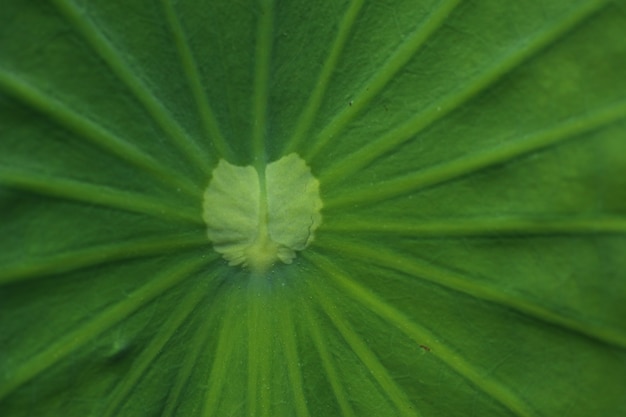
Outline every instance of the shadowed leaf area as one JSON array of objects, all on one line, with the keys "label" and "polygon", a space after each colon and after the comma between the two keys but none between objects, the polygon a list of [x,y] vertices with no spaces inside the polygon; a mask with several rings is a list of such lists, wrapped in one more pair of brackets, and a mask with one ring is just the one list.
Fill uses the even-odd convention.
[{"label": "shadowed leaf area", "polygon": [[[0,413],[4,417],[361,417],[617,417],[626,415],[626,6],[623,0],[553,0],[549,1],[373,0],[215,0],[3,0],[0,12]],[[297,170],[267,171],[285,156],[299,162]],[[220,185],[206,192],[221,161]],[[236,263],[221,257],[239,250]]]}]

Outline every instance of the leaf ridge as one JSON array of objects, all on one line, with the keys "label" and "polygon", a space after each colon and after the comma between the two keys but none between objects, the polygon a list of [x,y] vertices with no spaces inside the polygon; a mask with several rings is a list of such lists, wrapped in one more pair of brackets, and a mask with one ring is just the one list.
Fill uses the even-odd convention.
[{"label": "leaf ridge", "polygon": [[172,0],[162,0],[162,4],[168,24],[176,45],[182,66],[192,93],[196,103],[197,110],[204,128],[206,136],[210,139],[220,155],[228,160],[232,160],[233,152],[220,130],[219,126],[211,105],[205,92],[196,60],[189,45],[187,37],[175,10]]},{"label": "leaf ridge", "polygon": [[311,417],[307,407],[307,402],[303,386],[303,378],[302,373],[299,367],[300,361],[298,354],[298,349],[291,308],[286,305],[284,301],[279,301],[279,306],[280,310],[278,316],[279,331],[282,343],[282,349],[284,353],[287,366],[289,380],[292,388],[292,393],[296,411],[296,417]]},{"label": "leaf ridge", "polygon": [[345,218],[329,217],[325,222],[324,227],[325,231],[336,233],[340,232],[393,234],[397,236],[426,237],[455,237],[512,236],[531,236],[586,235],[615,234],[619,235],[626,234],[626,219],[617,217],[584,217],[554,218],[547,216],[512,216],[492,218],[457,218],[442,220],[428,220],[424,219],[416,221],[398,220],[387,220],[383,221],[379,218],[373,218],[350,216]]},{"label": "leaf ridge", "polygon": [[7,266],[0,271],[0,286],[42,277],[41,276],[73,272],[77,270],[114,262],[131,260],[143,257],[151,257],[163,254],[172,254],[210,244],[203,232],[192,235],[183,235],[179,234],[157,237],[137,239],[119,244],[106,244],[83,248],[66,253],[50,256],[35,260],[31,259],[27,264],[12,266]]},{"label": "leaf ridge", "polygon": [[[436,186],[524,156],[580,137],[584,135],[603,128],[626,118],[626,101],[622,101],[585,116],[573,119],[545,130],[533,133],[518,140],[510,141],[485,151],[469,154],[423,170],[369,186],[362,187],[357,191],[345,194],[325,201],[325,209],[332,210],[349,205],[371,203]],[[339,179],[338,175],[348,174],[342,167],[338,170],[327,171],[320,177],[320,182],[327,184]]]},{"label": "leaf ridge", "polygon": [[341,410],[343,417],[357,417],[351,405],[346,392],[343,388],[341,382],[338,372],[334,364],[332,356],[328,350],[323,334],[313,313],[307,302],[301,304],[303,313],[306,317],[306,327],[313,340],[313,343],[320,357],[326,375],[338,404]]},{"label": "leaf ridge", "polygon": [[592,1],[566,16],[562,21],[537,35],[528,41],[524,41],[512,53],[506,54],[497,62],[472,80],[465,83],[467,87],[447,95],[441,100],[432,104],[424,110],[398,127],[343,159],[337,160],[322,173],[320,180],[329,183],[344,178],[349,177],[394,148],[410,140],[426,128],[450,113],[500,79],[505,75],[543,50],[561,38],[574,28],[600,9],[606,1]]},{"label": "leaf ridge", "polygon": [[255,68],[253,102],[253,109],[252,113],[254,118],[252,137],[253,155],[257,168],[258,172],[263,172],[263,167],[266,162],[265,138],[267,126],[267,114],[270,68],[270,63],[272,51],[272,36],[274,29],[274,0],[258,0],[259,12],[258,10],[257,37],[255,53]]},{"label": "leaf ridge", "polygon": [[271,410],[271,399],[268,391],[265,387],[270,386],[272,361],[271,353],[272,338],[266,334],[274,334],[269,318],[272,307],[267,301],[267,296],[264,292],[265,276],[252,273],[248,285],[247,302],[248,324],[248,381],[247,392],[249,417],[268,416]]},{"label": "leaf ridge", "polygon": [[500,382],[487,374],[476,369],[453,350],[438,340],[436,336],[426,329],[418,325],[367,289],[354,282],[346,273],[334,265],[322,260],[321,257],[307,254],[309,259],[322,271],[349,294],[353,299],[384,319],[404,333],[417,344],[427,344],[440,360],[489,396],[495,399],[515,415],[521,417],[537,417],[536,413],[528,409],[528,405]]},{"label": "leaf ridge", "polygon": [[0,166],[0,183],[12,188],[20,189],[43,195],[66,199],[91,204],[118,209],[125,211],[143,214],[176,222],[186,222],[194,224],[202,224],[200,214],[188,209],[169,205],[160,200],[138,194],[138,193],[125,191],[102,185],[90,184],[74,180],[49,177],[31,172],[21,172],[15,169]]},{"label": "leaf ridge", "polygon": [[[192,277],[194,272],[208,262],[204,258],[194,257],[164,271],[147,284],[133,292],[123,300],[109,307],[74,330],[61,337],[47,348],[35,355],[26,362],[20,364],[13,369],[5,372],[0,382],[0,399],[4,398],[13,391],[62,360],[74,351],[143,307],[166,291]],[[214,255],[211,260],[217,259]]]},{"label": "leaf ridge", "polygon": [[[372,350],[367,347],[367,344],[359,334],[355,332],[346,318],[341,314],[339,309],[322,290],[311,281],[309,281],[309,285],[312,291],[327,317],[331,320],[336,328],[350,347],[359,358],[383,390],[387,396],[397,408],[403,416],[419,417],[420,415],[407,397],[405,393],[396,383]],[[307,258],[322,271],[328,273],[325,269],[321,268],[317,263],[318,258],[314,257]]]},{"label": "leaf ridge", "polygon": [[364,0],[352,0],[339,25],[336,37],[332,44],[316,83],[302,112],[299,116],[293,133],[288,141],[283,154],[285,155],[295,152],[314,122],[331,79],[340,59],[347,41],[362,7]]},{"label": "leaf ridge", "polygon": [[[193,370],[197,365],[198,359],[203,351],[206,351],[206,344],[211,334],[210,329],[218,315],[218,308],[209,308],[207,317],[202,317],[202,319],[189,343],[190,349],[185,355],[180,369],[176,376],[171,389],[168,394],[162,416],[165,417],[172,417],[180,403],[184,388],[189,383]],[[215,277],[219,275],[219,270],[215,273]]]},{"label": "leaf ridge", "polygon": [[449,14],[460,4],[460,0],[443,0],[435,10],[419,25],[415,29],[396,50],[378,72],[371,79],[367,81],[362,89],[354,95],[353,104],[339,113],[334,119],[329,122],[317,136],[312,146],[305,154],[305,158],[309,161],[315,158],[331,139],[343,130],[356,115],[366,108],[371,101],[388,83],[415,55],[428,40],[444,23]]},{"label": "leaf ridge", "polygon": [[225,303],[225,311],[221,320],[222,324],[218,338],[218,341],[208,382],[208,388],[205,395],[205,401],[202,413],[203,417],[213,417],[217,415],[216,410],[219,405],[220,395],[223,389],[225,380],[227,380],[228,369],[232,361],[232,347],[237,344],[235,337],[240,332],[241,328],[240,322],[235,319],[235,310],[232,303]]},{"label": "leaf ridge", "polygon": [[421,280],[426,281],[451,290],[513,310],[547,324],[559,327],[593,340],[622,349],[626,349],[626,336],[613,328],[592,323],[582,323],[577,320],[540,305],[530,300],[504,292],[493,287],[477,284],[475,279],[471,279],[460,272],[434,265],[421,260],[415,256],[410,257],[393,253],[380,248],[373,249],[352,241],[336,238],[336,243],[331,245],[333,250],[358,259],[366,259],[384,267],[393,269]]},{"label": "leaf ridge", "polygon": [[75,110],[68,107],[56,99],[47,95],[11,72],[0,68],[0,88],[13,97],[28,106],[43,114],[53,122],[89,141],[100,148],[142,170],[147,172],[160,182],[176,189],[180,189],[189,195],[197,198],[201,191],[196,184],[181,176],[173,170],[165,168],[153,158],[127,141],[120,138],[112,132],[81,115]]},{"label": "leaf ridge", "polygon": [[122,404],[151,366],[175,333],[189,317],[190,315],[207,294],[197,288],[193,288],[178,304],[172,312],[168,319],[138,357],[134,360],[131,368],[124,376],[123,380],[117,385],[108,399],[105,410],[98,416],[103,417],[108,417],[117,415],[118,411]]},{"label": "leaf ridge", "polygon": [[68,21],[88,42],[94,50],[107,64],[113,72],[126,86],[149,113],[157,124],[172,142],[199,171],[206,175],[210,175],[210,158],[190,137],[181,125],[174,119],[169,110],[156,98],[151,90],[140,77],[136,75],[117,49],[96,26],[95,23],[86,18],[84,13],[70,0],[51,0],[57,9]]}]

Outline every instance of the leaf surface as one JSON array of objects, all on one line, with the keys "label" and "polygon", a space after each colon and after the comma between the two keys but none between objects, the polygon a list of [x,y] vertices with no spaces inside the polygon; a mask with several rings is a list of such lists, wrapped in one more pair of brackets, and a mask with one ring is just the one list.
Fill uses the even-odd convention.
[{"label": "leaf surface", "polygon": [[[305,0],[173,1],[52,0],[48,2],[4,0],[0,13],[0,415],[9,417],[46,416],[361,416],[462,417],[626,416],[626,112],[626,7],[622,0],[558,0],[538,2],[431,0],[310,2]],[[221,159],[236,167],[254,166],[257,172],[294,152],[319,180],[323,218],[311,242],[290,264],[276,263],[265,274],[230,265],[210,246],[202,198]],[[287,182],[290,172],[281,172],[276,184]],[[282,206],[269,215],[281,217]]]}]

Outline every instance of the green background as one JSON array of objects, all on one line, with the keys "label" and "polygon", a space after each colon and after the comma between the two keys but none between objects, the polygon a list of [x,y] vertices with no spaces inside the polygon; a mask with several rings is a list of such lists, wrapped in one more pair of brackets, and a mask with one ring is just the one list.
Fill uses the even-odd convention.
[{"label": "green background", "polygon": [[[415,416],[618,417],[626,414],[626,3],[622,0],[475,1],[447,0],[342,1],[278,0],[3,0],[0,9],[0,416],[66,416]],[[218,161],[261,166],[291,152],[303,156],[322,185],[323,221],[312,244],[290,265],[277,265],[264,277],[228,265],[211,249],[202,220],[202,194]]]}]

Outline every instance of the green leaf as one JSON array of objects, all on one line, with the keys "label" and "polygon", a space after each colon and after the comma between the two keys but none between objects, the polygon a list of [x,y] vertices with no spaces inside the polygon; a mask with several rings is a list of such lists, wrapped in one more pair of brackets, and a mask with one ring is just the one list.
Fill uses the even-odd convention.
[{"label": "green leaf", "polygon": [[[238,416],[577,417],[626,415],[626,44],[626,5],[623,0],[477,1],[443,0],[242,1],[158,0],[3,0],[0,11],[0,414],[4,417],[59,416]],[[283,169],[272,179],[281,200],[293,205],[278,208],[255,196],[231,196],[260,202],[258,224],[276,226],[301,243],[291,265],[280,262],[251,271],[246,265],[228,265],[209,240],[221,222],[237,224],[216,196],[203,214],[203,197],[221,160],[236,171],[252,165],[258,185],[236,183],[230,191],[263,190],[266,167],[293,153],[308,176],[298,184],[298,170]],[[320,202],[312,187],[319,180],[321,223],[315,210],[291,223],[290,208],[300,201]]]}]

